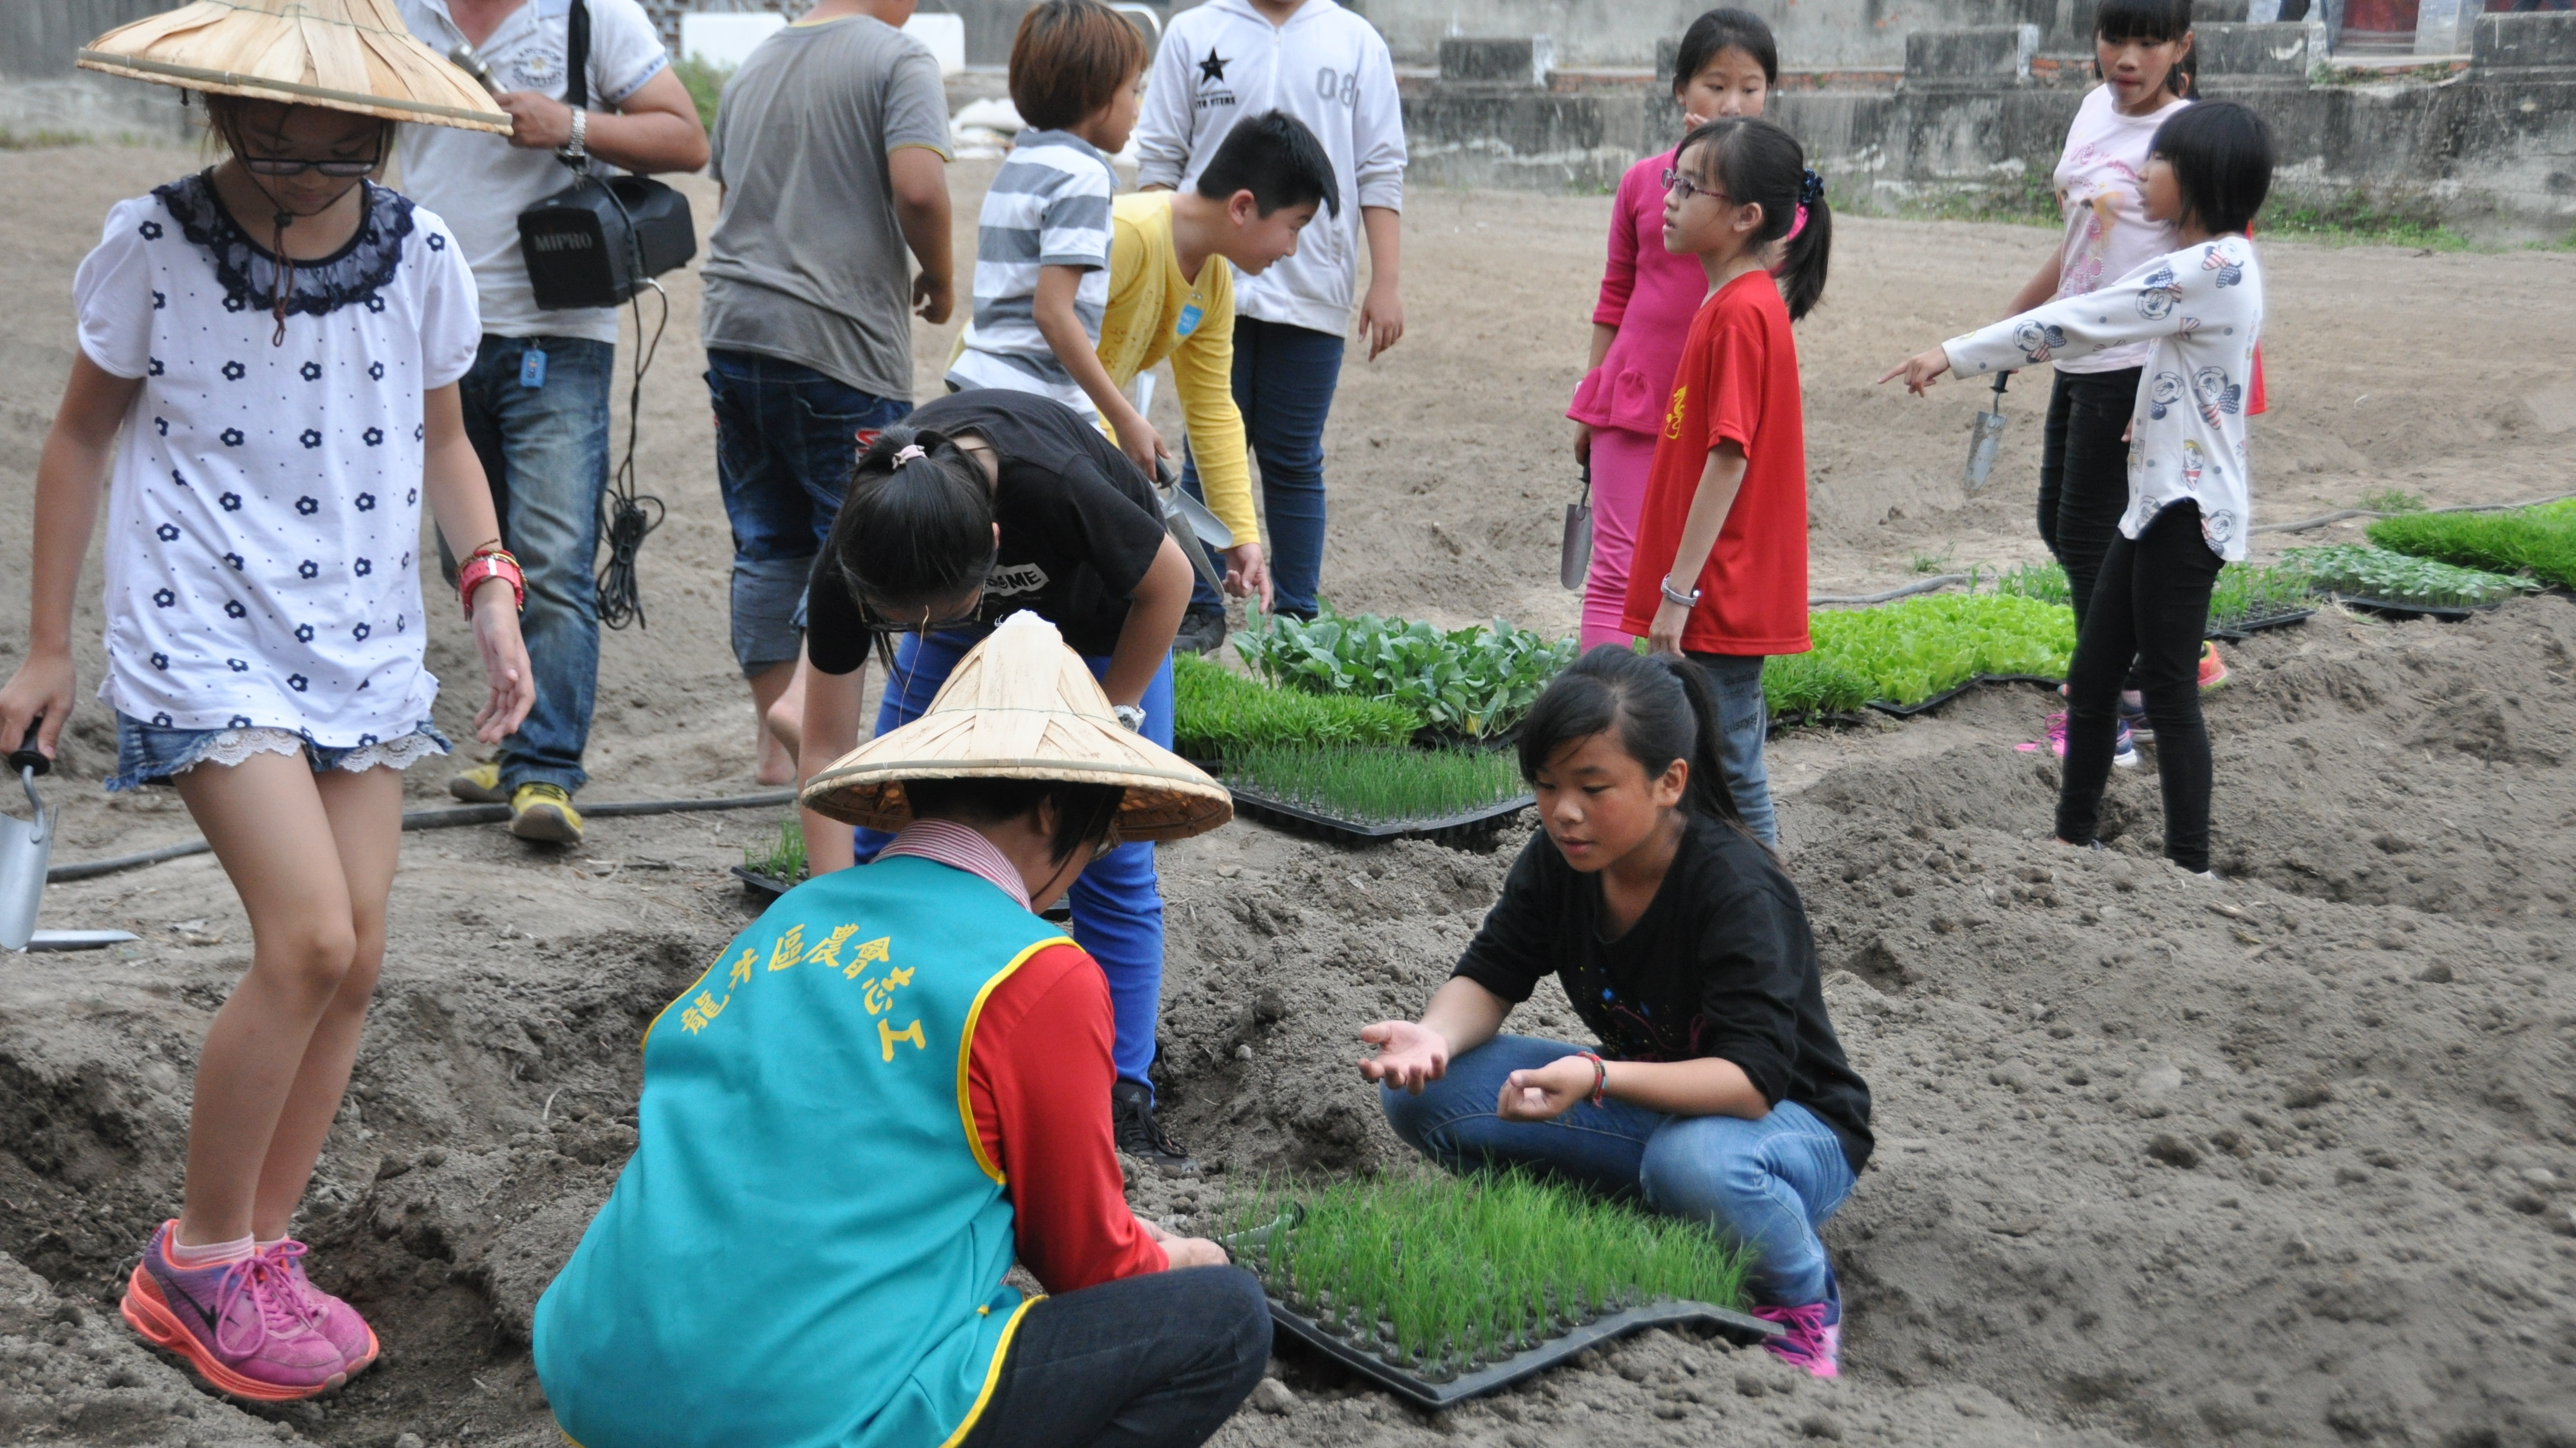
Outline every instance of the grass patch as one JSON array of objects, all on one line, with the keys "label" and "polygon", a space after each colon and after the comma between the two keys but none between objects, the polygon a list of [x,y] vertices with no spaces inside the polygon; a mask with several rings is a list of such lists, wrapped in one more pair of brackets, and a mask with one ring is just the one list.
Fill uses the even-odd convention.
[{"label": "grass patch", "polygon": [[739,67],[715,63],[693,54],[678,61],[673,67],[695,104],[702,127],[712,132],[723,88]]},{"label": "grass patch", "polygon": [[2382,548],[2465,567],[2500,573],[2527,572],[2548,583],[2576,589],[2576,499],[2539,507],[2487,513],[2422,513],[2374,520],[2367,528],[2368,541]]},{"label": "grass patch", "polygon": [[2360,598],[2448,607],[2474,607],[2497,602],[2522,592],[2536,591],[2539,585],[2529,580],[2458,566],[2378,548],[2353,544],[2288,550],[2284,557],[2302,567],[2320,588]]},{"label": "grass patch", "polygon": [[765,874],[792,884],[803,879],[806,871],[806,849],[800,821],[794,814],[779,822],[777,840],[767,847],[745,846],[743,853],[744,868],[755,873]]},{"label": "grass patch", "polygon": [[2388,489],[2363,495],[2354,506],[2362,509],[2387,514],[2399,514],[2425,511],[2428,505],[2423,497],[2400,489]]},{"label": "grass patch", "polygon": [[[1909,219],[1992,222],[2062,228],[2065,224],[2050,168],[2025,166],[2019,174],[1982,184],[1958,186],[1909,199],[1900,206],[1899,214]],[[1836,202],[1837,210],[1855,210]]]},{"label": "grass patch", "polygon": [[2341,244],[2395,245],[2443,251],[2474,250],[2473,241],[2447,225],[2438,203],[2429,196],[2414,192],[2356,187],[2337,196],[2325,198],[2277,198],[2260,213],[2257,236]]},{"label": "grass patch", "polygon": [[[1378,1176],[1299,1191],[1265,1181],[1227,1203],[1239,1263],[1254,1272],[1271,1295],[1363,1348],[1430,1380],[1443,1380],[1536,1347],[1602,1315],[1663,1300],[1688,1300],[1741,1311],[1749,1256],[1700,1225],[1597,1200],[1574,1188],[1509,1171],[1465,1180],[1426,1176]],[[1303,1220],[1262,1235],[1294,1199],[1304,1207]]]},{"label": "grass patch", "polygon": [[1174,737],[1177,751],[1196,759],[1223,759],[1249,748],[1283,745],[1324,747],[1405,744],[1423,725],[1418,715],[1399,704],[1347,695],[1320,695],[1268,686],[1194,655],[1175,657]]},{"label": "grass patch", "polygon": [[1491,626],[1442,631],[1427,623],[1373,615],[1341,616],[1326,607],[1312,623],[1274,614],[1234,638],[1239,653],[1266,681],[1318,695],[1390,701],[1415,713],[1430,729],[1477,740],[1506,730],[1524,715],[1548,682],[1577,656],[1578,644],[1572,639],[1552,641],[1499,619]]},{"label": "grass patch", "polygon": [[23,132],[0,126],[0,151],[19,151],[64,148],[88,144],[96,139],[87,133],[76,131],[45,129]]},{"label": "grass patch", "polygon": [[1810,629],[1816,659],[1861,681],[1870,700],[1912,706],[1985,673],[2063,678],[2075,641],[2072,611],[2017,594],[1930,594],[1864,610],[1811,612]]},{"label": "grass patch", "polygon": [[1500,804],[1526,793],[1515,755],[1507,751],[1459,748],[1431,750],[1384,746],[1323,749],[1288,746],[1249,748],[1225,758],[1223,778],[1266,796],[1347,821],[1376,824],[1451,818]]}]

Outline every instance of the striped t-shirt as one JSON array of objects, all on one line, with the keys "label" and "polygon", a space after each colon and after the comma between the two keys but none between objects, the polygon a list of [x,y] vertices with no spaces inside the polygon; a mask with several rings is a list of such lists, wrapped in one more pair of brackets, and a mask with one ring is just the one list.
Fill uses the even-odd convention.
[{"label": "striped t-shirt", "polygon": [[980,213],[973,314],[946,379],[957,388],[997,387],[1043,394],[1087,415],[1097,414],[1093,403],[1054,353],[1034,321],[1034,299],[1041,267],[1055,265],[1086,269],[1074,300],[1077,317],[1096,348],[1110,287],[1111,198],[1116,182],[1107,156],[1092,145],[1060,129],[1023,132],[991,183]]}]

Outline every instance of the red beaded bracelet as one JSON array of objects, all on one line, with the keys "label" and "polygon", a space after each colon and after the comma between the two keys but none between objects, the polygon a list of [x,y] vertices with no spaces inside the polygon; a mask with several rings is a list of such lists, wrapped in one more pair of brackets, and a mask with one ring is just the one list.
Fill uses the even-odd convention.
[{"label": "red beaded bracelet", "polygon": [[1606,1064],[1601,1056],[1591,1051],[1578,1051],[1577,1055],[1594,1063],[1596,1074],[1595,1085],[1589,1097],[1590,1104],[1598,1109],[1606,1103]]},{"label": "red beaded bracelet", "polygon": [[496,577],[504,579],[512,585],[515,608],[523,613],[526,589],[523,570],[513,554],[497,545],[488,545],[467,558],[461,566],[458,575],[458,591],[466,616],[470,618],[473,611],[473,594],[482,583]]}]

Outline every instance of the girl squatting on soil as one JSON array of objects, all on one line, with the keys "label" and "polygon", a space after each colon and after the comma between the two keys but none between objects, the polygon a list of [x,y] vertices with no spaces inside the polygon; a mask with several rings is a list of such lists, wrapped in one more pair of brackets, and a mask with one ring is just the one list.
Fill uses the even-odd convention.
[{"label": "girl squatting on soil", "polygon": [[1672,379],[1639,523],[1635,562],[1626,587],[1625,627],[1660,653],[1686,655],[1704,671],[1717,701],[1724,774],[1747,829],[1767,844],[1777,839],[1763,752],[1769,717],[1761,681],[1766,656],[1808,652],[1806,487],[1801,390],[1792,323],[1814,307],[1826,282],[1832,220],[1820,177],[1805,168],[1799,144],[1767,121],[1731,118],[1696,127],[1682,142],[1665,179],[1663,245],[1670,253],[1696,257],[1708,286]]},{"label": "girl squatting on soil", "polygon": [[2212,588],[2223,562],[2244,559],[2250,502],[2243,410],[2264,309],[2262,269],[2246,230],[2267,194],[2274,158],[2272,135],[2260,115],[2235,103],[2211,102],[2183,109],[2166,120],[2154,136],[2142,186],[2146,216],[2173,228],[2180,249],[2146,261],[2105,287],[2063,298],[1915,356],[1880,380],[1902,376],[1918,396],[1945,371],[1976,375],[2143,342],[2149,349],[2131,404],[2125,505],[2068,672],[2069,717],[2056,834],[2063,844],[2095,845],[2100,803],[2115,749],[2122,682],[2134,663],[2157,741],[2168,858],[2187,872],[2210,877],[2209,813],[2213,770],[2196,677]]},{"label": "girl squatting on soil", "polygon": [[[1575,455],[1590,477],[1594,532],[1579,640],[1583,648],[1630,639],[1624,616],[1639,519],[1672,385],[1691,326],[1710,288],[1698,256],[1664,247],[1666,179],[1678,160],[1678,148],[1639,161],[1624,174],[1616,193],[1605,269],[1593,321],[1589,368],[1566,414],[1577,423]],[[1726,117],[1760,117],[1777,73],[1777,48],[1771,31],[1760,19],[1740,9],[1713,9],[1699,16],[1680,38],[1673,93],[1689,129]]]},{"label": "girl squatting on soil", "polygon": [[[1360,1063],[1398,1136],[1452,1171],[1526,1165],[1708,1225],[1752,1249],[1755,1313],[1787,1329],[1770,1350],[1818,1376],[1837,1376],[1841,1297],[1817,1230],[1847,1198],[1872,1148],[1869,1088],[1847,1063],[1825,1008],[1810,929],[1795,886],[1745,826],[1726,778],[1718,704],[1699,668],[1611,644],[1590,651],[1545,691],[1523,725],[1518,760],[1537,797],[1544,835],[1528,841],[1479,932],[1418,1022],[1381,1021],[1360,1033],[1379,1053]],[[1551,971],[1603,1048],[1597,1053],[1557,1041],[1499,1033],[1510,1012]]]},{"label": "girl squatting on soil", "polygon": [[29,657],[0,695],[0,736],[14,740],[31,725],[49,757],[75,702],[70,636],[79,563],[104,500],[108,673],[98,693],[115,712],[120,751],[110,791],[173,784],[238,891],[254,935],[253,964],[210,1025],[196,1073],[181,1216],[154,1231],[123,1299],[125,1320],[227,1394],[269,1402],[307,1397],[335,1386],[376,1358],[376,1336],[352,1308],[308,1282],[288,1230],[343,1095],[385,949],[386,904],[400,841],[401,769],[450,747],[429,719],[438,683],[423,667],[424,613],[415,554],[423,499],[464,557],[463,594],[490,685],[474,726],[487,744],[515,730],[534,698],[515,610],[519,570],[499,547],[490,496],[461,420],[456,383],[472,364],[480,328],[473,279],[440,219],[365,179],[385,158],[393,125],[329,101],[301,105],[212,95],[207,110],[230,159],[116,206],[75,280],[80,350],[38,468]]}]

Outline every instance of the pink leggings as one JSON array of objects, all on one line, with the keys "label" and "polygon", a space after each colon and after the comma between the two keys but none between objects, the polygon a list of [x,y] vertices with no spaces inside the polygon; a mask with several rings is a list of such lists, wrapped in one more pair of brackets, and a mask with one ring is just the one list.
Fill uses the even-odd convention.
[{"label": "pink leggings", "polygon": [[1583,607],[1580,642],[1585,651],[1602,643],[1628,643],[1632,637],[1623,624],[1630,572],[1657,439],[1614,427],[1595,427],[1591,443],[1593,545]]}]

